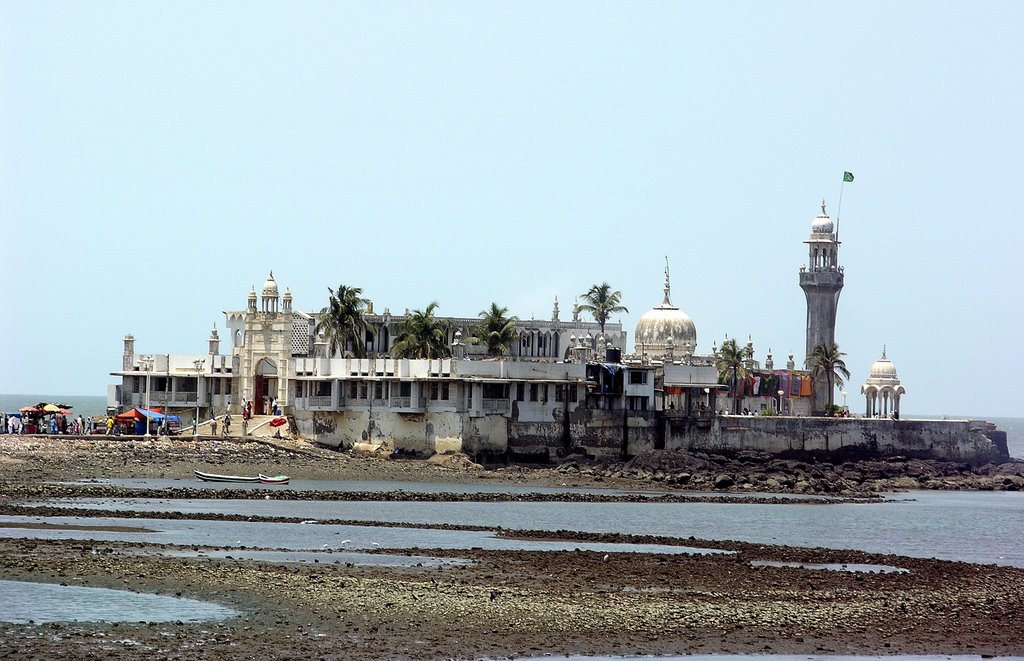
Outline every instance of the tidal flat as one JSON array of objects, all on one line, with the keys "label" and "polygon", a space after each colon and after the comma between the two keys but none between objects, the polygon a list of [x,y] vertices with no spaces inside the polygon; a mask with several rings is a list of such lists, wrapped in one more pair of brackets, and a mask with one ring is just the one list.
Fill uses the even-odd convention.
[{"label": "tidal flat", "polygon": [[[506,540],[554,540],[582,547],[562,550],[458,548],[373,548],[360,551],[385,555],[417,555],[453,561],[433,564],[284,563],[230,556],[225,549],[184,549],[160,541],[0,538],[0,579],[112,588],[192,598],[229,607],[241,615],[216,622],[0,624],[0,653],[10,658],[190,658],[289,657],[339,659],[471,659],[574,654],[609,655],[715,653],[774,654],[1024,654],[1018,623],[1024,613],[1024,569],[854,550],[571,530],[490,530]],[[650,481],[601,479],[547,468],[478,469],[459,464],[362,458],[301,445],[159,440],[148,441],[0,439],[0,516],[26,516],[35,511],[40,525],[82,513],[53,503],[36,510],[27,499],[94,495],[81,480],[120,478],[188,479],[194,469],[236,474],[259,472],[290,475],[297,480],[353,480],[552,487],[650,489]],[[650,552],[601,552],[581,548],[589,542],[655,545]],[[118,511],[101,516],[124,518],[119,528],[146,530],[146,513]],[[809,565],[884,566],[902,571],[821,571]],[[446,523],[455,530],[489,529],[466,520]],[[730,551],[710,554],[672,552],[678,546]],[[105,492],[105,497],[139,497],[136,490]],[[160,490],[146,490],[146,498],[170,497]],[[764,562],[805,564],[801,567],[758,564]],[[792,507],[781,499],[771,507]],[[75,525],[89,532],[84,518]]]}]

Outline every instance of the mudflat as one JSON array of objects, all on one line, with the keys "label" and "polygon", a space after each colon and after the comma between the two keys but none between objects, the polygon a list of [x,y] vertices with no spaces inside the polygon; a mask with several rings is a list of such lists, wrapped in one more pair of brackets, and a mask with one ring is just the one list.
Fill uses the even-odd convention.
[{"label": "mudflat", "polygon": [[[758,545],[711,540],[684,540],[575,533],[500,533],[575,540],[634,541],[726,549],[733,553],[700,555],[417,549],[400,551],[468,561],[436,567],[390,567],[337,564],[296,564],[158,555],[154,544],[0,539],[0,578],[64,583],[180,595],[229,605],[244,615],[217,623],[0,625],[0,655],[9,658],[188,658],[463,659],[578,654],[786,653],[1023,655],[1024,569],[845,551]],[[87,494],[91,487],[51,483],[102,477],[189,477],[194,469],[236,474],[278,472],[296,479],[340,479],[590,486],[648,486],[652,480],[629,478],[631,467],[531,468],[480,469],[464,458],[400,461],[355,457],[302,444],[238,443],[224,440],[176,441],[0,439],[0,514],[27,514],[26,497]],[[888,565],[908,570],[900,573],[871,573],[756,566],[751,561]],[[40,513],[49,516],[62,511],[51,507]]]}]

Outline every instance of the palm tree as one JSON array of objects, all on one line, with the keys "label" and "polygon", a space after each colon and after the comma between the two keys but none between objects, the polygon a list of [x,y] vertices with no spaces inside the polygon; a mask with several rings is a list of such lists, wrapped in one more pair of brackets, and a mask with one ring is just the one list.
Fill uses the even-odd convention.
[{"label": "palm tree", "polygon": [[369,301],[361,296],[362,288],[339,285],[336,291],[328,287],[330,297],[328,306],[324,307],[317,316],[316,325],[316,333],[322,332],[328,344],[328,358],[337,353],[344,353],[347,346],[351,346],[353,355],[359,359],[366,356],[364,341],[368,325],[363,316]]},{"label": "palm tree", "polygon": [[716,355],[715,365],[718,371],[720,382],[729,382],[731,393],[734,399],[734,413],[739,414],[740,392],[740,381],[746,379],[749,374],[745,364],[750,358],[748,346],[739,347],[735,339],[726,337]]},{"label": "palm tree", "polygon": [[486,345],[488,349],[488,356],[497,357],[508,354],[515,336],[516,317],[507,317],[508,308],[500,307],[493,301],[490,308],[480,312],[481,323],[473,328],[473,336],[469,341],[474,344]]},{"label": "palm tree", "polygon": [[594,285],[582,296],[584,303],[579,306],[579,310],[589,312],[600,325],[600,331],[603,336],[605,324],[612,314],[620,312],[628,313],[628,309],[621,304],[622,291],[612,291],[611,286],[606,281],[599,285]]},{"label": "palm tree", "polygon": [[434,318],[434,313],[438,306],[437,302],[431,302],[425,310],[413,310],[400,325],[401,331],[392,348],[392,352],[395,357],[420,359],[441,358],[450,356],[451,348],[448,343],[448,322]]},{"label": "palm tree", "polygon": [[824,376],[827,382],[827,395],[828,411],[832,411],[834,396],[834,391],[836,384],[841,388],[844,384],[844,379],[850,379],[850,373],[842,358],[846,354],[840,351],[837,344],[815,346],[806,360],[806,365],[811,371],[813,377],[819,377]]}]

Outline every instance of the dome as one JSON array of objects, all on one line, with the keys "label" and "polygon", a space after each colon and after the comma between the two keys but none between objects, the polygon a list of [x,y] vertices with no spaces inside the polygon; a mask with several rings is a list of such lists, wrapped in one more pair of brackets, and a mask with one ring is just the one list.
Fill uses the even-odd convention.
[{"label": "dome", "polygon": [[277,284],[273,277],[272,270],[269,276],[263,287],[262,294],[265,297],[270,297],[275,298],[278,296],[279,292]]},{"label": "dome", "polygon": [[895,366],[886,356],[885,348],[884,347],[882,357],[871,366],[868,382],[875,382],[884,381],[898,384],[899,380]]},{"label": "dome", "polygon": [[666,266],[665,296],[662,304],[650,310],[638,320],[635,330],[635,353],[646,351],[650,357],[664,357],[670,345],[674,350],[684,351],[688,347],[691,353],[696,346],[696,330],[694,322],[688,315],[670,302],[670,287],[668,271]]},{"label": "dome", "polygon": [[812,221],[812,234],[829,234],[833,233],[834,229],[833,221],[827,214],[824,201],[822,201],[822,213]]},{"label": "dome", "polygon": [[696,331],[694,323],[688,315],[675,306],[662,304],[644,314],[637,323],[635,331],[635,344],[637,353],[643,350],[651,354],[663,354],[665,349],[670,345],[681,348],[688,342],[690,347],[696,347]]}]

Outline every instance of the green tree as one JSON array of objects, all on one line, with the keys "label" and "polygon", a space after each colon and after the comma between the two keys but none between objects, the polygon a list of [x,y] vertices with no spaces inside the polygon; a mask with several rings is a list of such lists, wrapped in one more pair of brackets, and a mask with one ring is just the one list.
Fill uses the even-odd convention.
[{"label": "green tree", "polygon": [[621,305],[622,291],[612,291],[610,284],[604,281],[601,285],[594,284],[582,297],[584,303],[579,305],[579,310],[589,312],[600,325],[600,333],[604,335],[605,324],[612,314],[622,312],[628,313],[628,309]]},{"label": "green tree", "polygon": [[751,357],[748,347],[738,345],[735,339],[726,337],[716,355],[715,365],[719,374],[719,381],[730,385],[730,391],[734,400],[734,413],[738,415],[740,404],[741,381],[747,378],[749,374],[745,364]]},{"label": "green tree", "polygon": [[488,356],[497,357],[508,354],[515,336],[515,317],[508,317],[508,308],[500,307],[493,301],[490,308],[480,312],[481,323],[473,328],[473,336],[469,341],[474,344],[486,345],[488,352]]},{"label": "green tree", "polygon": [[361,358],[366,356],[364,340],[368,326],[363,316],[369,301],[361,296],[362,288],[340,285],[336,290],[328,288],[330,294],[329,303],[318,313],[316,321],[316,333],[322,332],[328,344],[328,357],[338,354],[343,354],[349,346],[354,357]]},{"label": "green tree", "polygon": [[850,373],[842,358],[846,354],[840,351],[837,344],[815,346],[806,360],[806,365],[814,378],[824,377],[827,382],[827,410],[832,411],[834,404],[834,390],[836,386],[842,387],[845,379],[850,379]]},{"label": "green tree", "polygon": [[392,348],[393,355],[398,358],[412,358],[417,359],[442,358],[450,356],[451,348],[448,343],[448,322],[435,318],[434,313],[438,306],[437,302],[432,302],[423,310],[413,310],[400,326],[401,331]]}]

